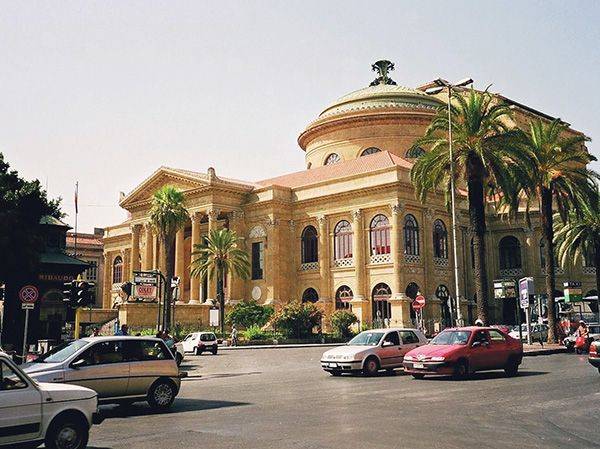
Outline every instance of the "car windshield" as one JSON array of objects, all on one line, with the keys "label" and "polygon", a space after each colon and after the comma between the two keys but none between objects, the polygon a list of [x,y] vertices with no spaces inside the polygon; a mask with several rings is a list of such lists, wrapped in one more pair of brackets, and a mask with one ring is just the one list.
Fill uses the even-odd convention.
[{"label": "car windshield", "polygon": [[379,342],[384,334],[381,332],[362,332],[352,339],[348,344],[349,345],[372,346],[376,346]]},{"label": "car windshield", "polygon": [[76,340],[70,342],[64,343],[56,347],[34,360],[35,363],[61,363],[75,353],[80,349],[89,344],[89,342],[82,340]]},{"label": "car windshield", "polygon": [[429,344],[436,345],[466,345],[470,336],[471,332],[469,331],[443,331],[434,338]]}]

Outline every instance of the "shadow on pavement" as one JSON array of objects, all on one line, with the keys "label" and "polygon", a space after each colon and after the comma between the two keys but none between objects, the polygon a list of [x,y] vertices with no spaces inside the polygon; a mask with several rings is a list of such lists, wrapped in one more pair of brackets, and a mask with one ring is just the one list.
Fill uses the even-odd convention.
[{"label": "shadow on pavement", "polygon": [[122,418],[162,414],[172,414],[193,411],[209,410],[248,405],[250,403],[240,402],[207,400],[183,398],[176,399],[171,409],[164,411],[156,410],[152,408],[147,404],[142,402],[129,405],[123,405],[101,406],[101,412],[106,419],[117,418]]},{"label": "shadow on pavement", "polygon": [[454,379],[450,376],[427,376],[423,379],[419,380],[434,381],[441,381],[464,382],[478,381],[496,379],[513,379],[522,377],[526,377],[544,375],[549,373],[546,371],[520,371],[517,376],[511,378],[507,377],[503,371],[490,371],[488,372],[477,372],[471,375],[467,378],[463,380],[458,380]]},{"label": "shadow on pavement", "polygon": [[232,373],[218,373],[202,375],[189,375],[181,381],[185,382],[203,380],[218,378],[223,378],[236,377],[250,375],[255,375],[262,374],[262,372],[255,371],[257,372]]}]

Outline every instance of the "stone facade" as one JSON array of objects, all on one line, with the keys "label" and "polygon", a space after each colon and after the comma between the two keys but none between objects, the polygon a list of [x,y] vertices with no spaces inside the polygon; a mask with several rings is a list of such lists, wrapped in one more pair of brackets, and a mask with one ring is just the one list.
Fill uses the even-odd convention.
[{"label": "stone facade", "polygon": [[[306,170],[257,182],[250,182],[220,178],[212,167],[205,173],[184,169],[161,167],[119,202],[130,214],[130,219],[119,225],[106,228],[104,239],[104,308],[119,307],[120,319],[131,325],[152,324],[156,316],[156,305],[120,304],[119,287],[122,282],[130,279],[133,270],[157,268],[158,241],[148,224],[152,193],[160,186],[170,184],[184,191],[190,222],[176,237],[175,271],[181,280],[181,294],[176,310],[176,321],[206,326],[209,306],[214,299],[216,289],[213,280],[202,282],[190,277],[191,249],[209,230],[224,226],[234,230],[242,237],[244,248],[255,257],[256,273],[251,280],[227,279],[226,295],[228,304],[251,298],[278,306],[289,301],[309,299],[308,291],[316,291],[318,304],[328,315],[337,308],[350,306],[362,322],[369,323],[378,318],[387,318],[391,324],[412,325],[410,302],[418,290],[428,299],[423,315],[430,326],[448,321],[450,312],[446,298],[456,294],[454,286],[451,229],[451,218],[440,195],[429,195],[426,205],[417,201],[409,176],[413,161],[407,151],[417,137],[423,134],[439,106],[447,99],[427,95],[421,90],[379,83],[341,98],[324,111],[299,137],[299,145],[306,153]],[[540,228],[524,229],[522,224],[502,221],[490,207],[488,240],[490,280],[502,277],[534,276],[538,291],[544,290],[539,252]],[[474,292],[465,198],[460,198],[457,228],[459,280],[462,316],[471,321]],[[499,240],[508,235],[516,237],[520,244],[521,268],[500,267]],[[581,279],[587,292],[593,286],[592,268],[572,267],[564,270],[557,280],[558,287],[564,279]],[[504,320],[503,303],[490,299],[494,321]],[[316,241],[305,242],[305,230],[310,226],[316,230]],[[530,109],[516,106],[515,114],[522,119],[532,114]]]}]

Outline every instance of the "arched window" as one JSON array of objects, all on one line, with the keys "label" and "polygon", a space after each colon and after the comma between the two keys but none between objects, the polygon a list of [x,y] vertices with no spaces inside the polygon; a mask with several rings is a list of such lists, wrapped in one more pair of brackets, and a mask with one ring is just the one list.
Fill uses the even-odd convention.
[{"label": "arched window", "polygon": [[117,256],[114,260],[113,262],[112,275],[112,280],[113,284],[120,283],[122,282],[123,270],[123,260],[121,256]]},{"label": "arched window", "polygon": [[413,148],[409,148],[405,154],[406,159],[416,159],[420,157],[425,154],[425,151],[420,147],[411,147]]},{"label": "arched window", "polygon": [[449,300],[450,294],[448,287],[444,285],[439,285],[436,289],[435,296],[440,300],[441,304],[441,312],[443,322],[446,327],[452,325],[452,318],[451,305]]},{"label": "arched window", "polygon": [[418,224],[414,216],[410,214],[407,214],[404,220],[404,253],[407,255],[412,255],[419,256],[419,229]]},{"label": "arched window", "polygon": [[391,289],[386,283],[379,283],[373,288],[372,295],[373,319],[377,326],[382,326],[383,323],[376,323],[379,321],[391,318],[391,305],[388,300],[391,298]]},{"label": "arched window", "polygon": [[347,286],[343,285],[338,288],[336,292],[335,299],[335,309],[350,309],[350,302],[353,298],[353,293],[351,289]]},{"label": "arched window", "polygon": [[419,292],[419,285],[414,282],[412,282],[407,285],[405,292],[406,296],[413,300],[416,298]]},{"label": "arched window", "polygon": [[319,298],[318,295],[317,291],[313,288],[307,288],[304,292],[302,296],[302,302],[304,303],[309,302],[313,303],[317,302]]},{"label": "arched window", "polygon": [[390,241],[390,226],[388,218],[384,215],[378,214],[371,220],[370,227],[370,241],[371,255],[388,254],[391,252]]},{"label": "arched window", "polygon": [[433,235],[434,257],[439,258],[448,259],[448,235],[446,227],[443,221],[439,219],[436,219],[433,225]]},{"label": "arched window", "polygon": [[302,263],[318,262],[318,241],[317,232],[314,226],[310,226],[305,227],[302,233],[301,240],[301,251]]},{"label": "arched window", "polygon": [[335,260],[350,258],[352,258],[353,234],[352,228],[349,222],[343,219],[342,221],[338,222],[334,229],[334,256]]},{"label": "arched window", "polygon": [[374,147],[369,147],[362,151],[360,155],[361,157],[381,152],[382,151],[378,148]]},{"label": "arched window", "polygon": [[515,236],[506,236],[501,239],[499,245],[500,269],[518,269],[522,267],[520,242]]},{"label": "arched window", "polygon": [[332,153],[328,155],[325,160],[324,165],[329,165],[337,163],[341,161],[341,160],[340,156],[336,153]]}]

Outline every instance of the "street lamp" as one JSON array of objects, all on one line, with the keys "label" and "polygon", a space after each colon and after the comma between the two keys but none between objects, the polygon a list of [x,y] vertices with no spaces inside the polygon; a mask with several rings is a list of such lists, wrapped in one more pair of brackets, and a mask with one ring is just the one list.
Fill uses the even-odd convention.
[{"label": "street lamp", "polygon": [[458,326],[462,325],[462,317],[460,307],[459,278],[457,244],[457,231],[456,208],[454,174],[453,145],[451,115],[451,99],[453,89],[465,87],[473,83],[472,78],[465,78],[453,84],[440,78],[434,81],[437,87],[433,87],[426,90],[426,94],[434,95],[439,93],[444,90],[447,90],[448,96],[448,137],[449,147],[450,169],[450,177],[452,222],[453,246],[454,272],[455,282],[456,314],[456,322]]}]

